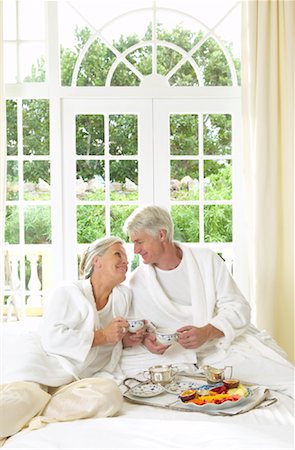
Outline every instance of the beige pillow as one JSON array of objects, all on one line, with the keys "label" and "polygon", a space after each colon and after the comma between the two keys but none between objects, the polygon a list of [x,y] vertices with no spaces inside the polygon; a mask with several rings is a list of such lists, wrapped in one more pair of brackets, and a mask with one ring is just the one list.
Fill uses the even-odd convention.
[{"label": "beige pillow", "polygon": [[104,417],[112,416],[118,412],[123,403],[123,396],[117,384],[112,379],[94,378],[87,378],[82,380],[76,381],[60,388],[53,394],[51,399],[40,414],[39,416],[32,419],[29,425],[29,429],[35,429],[40,427],[47,423],[61,421],[65,421],[76,420],[85,418]]},{"label": "beige pillow", "polygon": [[16,433],[29,423],[32,418],[33,417],[41,412],[51,398],[51,395],[44,391],[39,384],[32,382],[26,382],[21,381],[0,385],[0,440]]}]

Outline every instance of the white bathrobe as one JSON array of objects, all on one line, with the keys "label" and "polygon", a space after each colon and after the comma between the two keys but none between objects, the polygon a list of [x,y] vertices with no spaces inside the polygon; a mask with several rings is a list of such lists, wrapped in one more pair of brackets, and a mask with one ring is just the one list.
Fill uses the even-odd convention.
[{"label": "white bathrobe", "polygon": [[[218,367],[222,367],[227,364],[233,365],[234,369],[233,375],[255,383],[267,384],[273,377],[274,369],[279,375],[277,385],[282,386],[288,385],[292,391],[294,380],[294,373],[293,366],[287,361],[285,353],[266,332],[257,330],[250,322],[250,306],[241,293],[221,258],[215,253],[209,249],[199,248],[191,248],[187,245],[176,243],[182,250],[185,266],[188,274],[191,305],[182,305],[170,300],[158,281],[155,270],[152,265],[142,264],[132,273],[129,283],[133,293],[133,300],[130,315],[148,320],[157,327],[165,327],[175,330],[185,325],[194,325],[199,327],[210,323],[224,333],[224,337],[209,342],[195,350],[185,349],[178,344],[174,344],[162,355],[151,354],[144,346],[124,349],[121,360],[121,368],[128,375],[132,375],[153,364],[172,363],[177,364],[196,363],[200,366],[208,364]],[[264,371],[261,366],[265,367]]]},{"label": "white bathrobe", "polygon": [[[122,347],[121,341],[113,345],[109,345],[110,359],[107,365],[102,366],[99,357],[99,346],[92,347],[94,331],[101,328],[90,281],[89,279],[62,285],[53,291],[47,301],[40,333],[22,333],[14,344],[5,355],[5,366],[2,372],[1,383],[8,383],[14,381],[34,381],[49,386],[59,386],[77,379],[110,374],[114,372],[121,355]],[[127,317],[131,299],[131,291],[125,285],[119,285],[113,289],[108,301],[111,302],[112,313],[113,317],[121,316]]]}]

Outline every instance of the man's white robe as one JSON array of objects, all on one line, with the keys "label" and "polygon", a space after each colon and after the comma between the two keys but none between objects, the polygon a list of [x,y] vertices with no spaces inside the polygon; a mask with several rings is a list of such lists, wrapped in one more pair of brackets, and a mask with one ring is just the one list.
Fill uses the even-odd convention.
[{"label": "man's white robe", "polygon": [[148,320],[156,327],[163,327],[175,330],[185,325],[193,325],[200,327],[209,323],[223,332],[224,337],[209,342],[195,350],[185,349],[178,344],[174,344],[162,355],[151,354],[144,346],[124,349],[121,360],[121,368],[128,375],[132,375],[154,364],[169,363],[179,364],[196,363],[200,366],[208,364],[218,367],[222,367],[227,364],[232,364],[234,369],[234,376],[259,384],[267,384],[271,379],[273,385],[273,370],[277,370],[278,376],[277,385],[282,386],[286,384],[293,390],[294,374],[292,365],[287,361],[285,353],[265,331],[261,332],[250,324],[250,306],[241,293],[221,258],[215,253],[209,249],[199,248],[191,248],[187,245],[176,243],[182,250],[184,261],[188,274],[191,301],[191,305],[183,305],[172,301],[166,294],[158,281],[154,267],[147,264],[140,265],[132,274],[129,283],[133,293],[132,306],[130,312],[131,316]]}]

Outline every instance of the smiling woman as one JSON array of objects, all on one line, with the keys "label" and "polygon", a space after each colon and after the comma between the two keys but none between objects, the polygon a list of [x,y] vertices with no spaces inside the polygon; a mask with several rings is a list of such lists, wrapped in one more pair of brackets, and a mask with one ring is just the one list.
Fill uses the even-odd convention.
[{"label": "smiling woman", "polygon": [[[7,422],[7,430],[2,423],[0,430],[0,437],[6,437],[16,432],[51,400],[51,396],[43,391],[37,383],[50,387],[59,387],[77,380],[87,378],[89,384],[92,377],[106,377],[115,376],[118,362],[121,355],[123,337],[129,333],[127,319],[131,298],[130,289],[120,284],[125,280],[128,262],[123,242],[120,238],[112,236],[97,240],[88,247],[81,261],[81,273],[84,279],[64,284],[53,290],[45,309],[40,340],[38,335],[22,336],[19,349],[20,355],[12,360],[12,364],[7,364],[3,379],[7,385],[1,398],[1,408],[9,409],[12,418],[16,413],[9,399],[16,391],[30,389],[28,394],[39,399],[37,411],[35,405],[31,409],[23,405],[22,395],[15,404],[21,416],[17,418],[18,429],[11,427],[11,420]],[[114,408],[105,415],[112,415],[121,404],[121,395],[114,381],[107,380],[114,385]],[[132,334],[132,339],[128,346],[135,345],[142,340],[140,331]],[[111,396],[108,401],[113,401]]]}]

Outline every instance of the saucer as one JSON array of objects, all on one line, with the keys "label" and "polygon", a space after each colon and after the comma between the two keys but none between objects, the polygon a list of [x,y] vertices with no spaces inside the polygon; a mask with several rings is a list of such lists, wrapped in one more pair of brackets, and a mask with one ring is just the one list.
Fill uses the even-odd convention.
[{"label": "saucer", "polygon": [[139,384],[131,388],[128,393],[134,395],[132,396],[141,397],[153,397],[158,395],[165,391],[164,387],[158,384],[153,384],[149,383],[147,384]]},{"label": "saucer", "polygon": [[174,381],[170,383],[166,385],[165,385],[164,389],[169,393],[178,395],[182,392],[186,390],[197,390],[199,386],[199,383],[192,381]]}]

